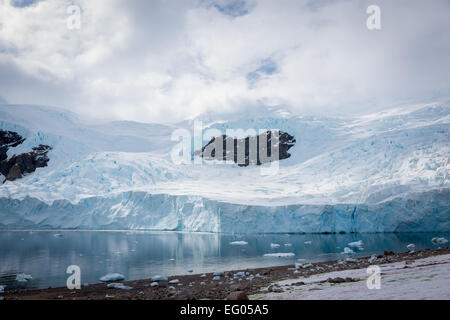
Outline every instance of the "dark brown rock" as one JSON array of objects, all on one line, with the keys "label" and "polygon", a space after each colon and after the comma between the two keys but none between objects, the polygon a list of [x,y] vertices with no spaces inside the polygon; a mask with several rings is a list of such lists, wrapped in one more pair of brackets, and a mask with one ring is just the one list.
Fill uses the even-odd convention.
[{"label": "dark brown rock", "polygon": [[249,300],[248,296],[247,295],[244,291],[236,291],[231,293],[227,296],[226,300],[235,300],[240,301]]},{"label": "dark brown rock", "polygon": [[19,165],[14,165],[9,171],[8,175],[6,176],[6,180],[11,181],[13,181],[22,178],[22,174]]}]

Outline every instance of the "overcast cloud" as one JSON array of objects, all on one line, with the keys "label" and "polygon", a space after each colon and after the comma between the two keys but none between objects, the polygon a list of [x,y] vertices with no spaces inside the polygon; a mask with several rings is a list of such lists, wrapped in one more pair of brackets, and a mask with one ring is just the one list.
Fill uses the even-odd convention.
[{"label": "overcast cloud", "polygon": [[[230,112],[248,107],[271,105],[283,105],[300,114],[358,114],[408,101],[419,101],[450,96],[450,0],[395,0],[377,1],[337,0],[135,0],[131,1],[107,0],[0,0],[0,98],[9,102],[58,106],[83,114],[110,119],[123,119],[153,122],[179,121],[207,111]],[[367,6],[377,4],[381,9],[381,30],[371,31],[366,28]],[[82,9],[81,30],[70,30],[66,27],[67,9],[73,3]]]}]

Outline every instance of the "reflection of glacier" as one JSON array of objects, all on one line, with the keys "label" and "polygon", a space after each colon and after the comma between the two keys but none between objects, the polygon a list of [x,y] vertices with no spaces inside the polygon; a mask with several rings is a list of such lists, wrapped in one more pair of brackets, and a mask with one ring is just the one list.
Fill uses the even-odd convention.
[{"label": "reflection of glacier", "polygon": [[75,115],[55,109],[23,106],[0,106],[0,128],[18,132],[27,139],[23,145],[8,151],[9,155],[26,151],[38,143],[51,145],[49,168],[40,169],[21,180],[0,185],[0,228],[134,229],[225,232],[229,233],[316,232],[450,231],[450,188],[448,179],[450,150],[450,106],[447,102],[413,107],[406,111],[400,108],[389,112],[349,119],[336,119],[292,116],[275,109],[256,115],[249,113],[214,121],[204,120],[204,125],[224,132],[228,128],[280,129],[293,135],[298,140],[289,159],[281,161],[278,173],[274,176],[262,176],[260,168],[217,165],[175,165],[168,156],[175,142],[170,141],[170,136],[175,128],[192,129],[192,122],[186,122],[171,126],[120,122],[101,124],[87,124]]},{"label": "reflection of glacier", "polygon": [[[127,280],[146,279],[157,274],[172,275],[186,274],[190,270],[197,274],[208,272],[233,270],[289,264],[300,258],[309,261],[323,261],[343,258],[342,251],[350,243],[359,240],[363,241],[363,248],[355,249],[355,256],[368,256],[374,253],[381,253],[385,250],[405,251],[408,244],[415,243],[417,251],[432,246],[431,239],[434,235],[449,238],[449,233],[441,233],[355,234],[281,234],[259,235],[235,235],[192,233],[154,232],[71,232],[58,231],[63,237],[55,237],[53,232],[1,231],[0,242],[9,244],[0,246],[0,282],[10,289],[22,285],[41,288],[64,286],[67,279],[66,268],[70,265],[78,265],[81,269],[82,283],[96,283],[100,277],[109,272],[119,272],[125,275]],[[15,276],[18,272],[32,275],[33,279],[30,283],[22,284],[15,281]],[[264,253],[291,252],[296,255],[292,258],[274,258],[264,257]],[[231,241],[245,240],[248,244],[244,246],[232,246]],[[270,248],[273,243],[280,244],[280,248]]]}]

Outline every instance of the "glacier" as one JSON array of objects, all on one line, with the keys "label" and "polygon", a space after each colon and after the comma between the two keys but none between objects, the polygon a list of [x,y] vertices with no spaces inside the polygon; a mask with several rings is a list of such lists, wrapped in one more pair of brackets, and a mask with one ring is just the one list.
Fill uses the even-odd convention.
[{"label": "glacier", "polygon": [[107,122],[83,118],[62,109],[27,105],[0,105],[0,129],[14,131],[26,138],[24,143],[8,151],[8,156],[28,151],[37,144],[51,145],[48,167],[38,169],[22,179],[0,185],[0,229],[150,230],[234,233],[324,233],[357,232],[417,232],[450,231],[450,186],[448,181],[450,150],[450,102],[442,101],[412,106],[394,108],[384,112],[349,118],[305,117],[293,115],[281,108],[266,108],[263,112],[201,117],[205,128],[213,128],[225,133],[225,129],[280,129],[294,136],[298,143],[289,151],[293,156],[280,162],[278,172],[271,176],[262,175],[259,167],[243,167],[213,163],[175,165],[171,160],[170,152],[177,142],[170,138],[175,129],[193,130],[194,119],[176,124],[148,124],[125,121]]}]

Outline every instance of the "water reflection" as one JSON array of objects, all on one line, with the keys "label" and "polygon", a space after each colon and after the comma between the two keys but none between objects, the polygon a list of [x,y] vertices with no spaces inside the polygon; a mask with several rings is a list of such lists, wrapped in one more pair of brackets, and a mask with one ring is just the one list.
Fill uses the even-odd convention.
[{"label": "water reflection", "polygon": [[[156,274],[174,275],[185,274],[192,268],[195,273],[290,264],[297,259],[305,259],[309,261],[316,261],[343,258],[342,252],[349,242],[360,240],[364,241],[364,249],[355,251],[355,256],[365,256],[374,253],[381,253],[385,250],[406,251],[406,244],[414,243],[417,249],[435,248],[430,239],[436,236],[450,238],[448,233],[363,234],[301,235],[232,235],[148,232],[82,232],[0,231],[0,284],[12,288],[18,287],[37,288],[64,286],[67,278],[66,269],[69,265],[79,265],[82,271],[82,283],[96,283],[100,277],[110,272],[119,272],[125,275],[128,280],[148,278]],[[296,256],[292,258],[282,258],[264,257],[264,253],[293,252]],[[26,283],[18,283],[15,279],[18,272],[32,275],[34,279]],[[230,245],[234,241],[248,241],[246,246]],[[272,248],[271,243],[281,245],[277,248]]]}]

